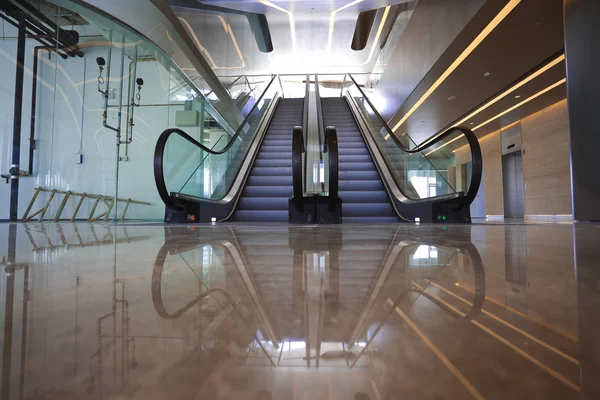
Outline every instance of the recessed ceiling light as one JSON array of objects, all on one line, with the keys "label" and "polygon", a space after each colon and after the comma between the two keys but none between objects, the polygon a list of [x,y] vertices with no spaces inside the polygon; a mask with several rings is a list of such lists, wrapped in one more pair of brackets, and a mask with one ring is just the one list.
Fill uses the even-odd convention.
[{"label": "recessed ceiling light", "polygon": [[456,96],[450,96],[446,99],[449,101],[451,101],[456,100]]},{"label": "recessed ceiling light", "polygon": [[470,125],[474,125],[474,122],[470,122]]},{"label": "recessed ceiling light", "polygon": [[485,74],[484,72],[484,77],[486,77],[486,78],[492,75],[491,74],[490,72],[486,72]]},{"label": "recessed ceiling light", "polygon": [[514,96],[516,100],[517,99],[521,98],[521,95],[516,95]]}]

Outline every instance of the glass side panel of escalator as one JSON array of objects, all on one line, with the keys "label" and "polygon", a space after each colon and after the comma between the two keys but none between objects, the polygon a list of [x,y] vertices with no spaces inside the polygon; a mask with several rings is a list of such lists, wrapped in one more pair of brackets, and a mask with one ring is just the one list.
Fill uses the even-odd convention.
[{"label": "glass side panel of escalator", "polygon": [[[394,141],[389,130],[377,116],[377,112],[366,100],[357,86],[353,84],[343,91],[347,92],[359,111],[360,116],[373,134],[373,139],[399,188],[407,198],[415,200],[454,194],[458,191],[449,182],[449,174],[460,173],[453,168],[456,164],[455,156],[452,152],[434,151],[437,147],[442,147],[443,143],[416,153],[408,153],[405,149],[415,149],[417,145],[406,132],[396,136],[401,146]],[[462,134],[458,133],[444,140],[445,144]],[[432,150],[436,157],[430,157]]]}]

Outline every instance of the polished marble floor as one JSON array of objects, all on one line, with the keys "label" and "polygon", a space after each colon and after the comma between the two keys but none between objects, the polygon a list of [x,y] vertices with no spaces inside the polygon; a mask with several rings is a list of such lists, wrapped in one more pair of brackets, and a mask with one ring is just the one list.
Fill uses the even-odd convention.
[{"label": "polished marble floor", "polygon": [[32,224],[0,224],[0,299],[2,350],[2,399],[349,399],[600,399],[600,224],[568,224],[389,225],[298,226],[276,225],[205,225],[187,226],[36,223]]}]

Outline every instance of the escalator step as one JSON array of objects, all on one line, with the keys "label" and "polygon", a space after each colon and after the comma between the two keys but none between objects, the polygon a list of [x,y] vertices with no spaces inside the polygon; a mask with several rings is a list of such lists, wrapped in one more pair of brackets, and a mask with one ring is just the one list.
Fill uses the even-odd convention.
[{"label": "escalator step", "polygon": [[376,171],[376,169],[373,163],[369,161],[370,162],[339,162],[339,171]]},{"label": "escalator step", "polygon": [[339,180],[339,191],[384,191],[384,186],[380,180],[368,180],[364,181],[358,180]]},{"label": "escalator step", "polygon": [[285,176],[256,176],[250,175],[247,180],[247,185],[252,186],[289,186],[291,187],[293,183],[291,175]]},{"label": "escalator step", "polygon": [[377,181],[380,179],[377,170],[365,171],[349,171],[340,169],[339,174],[339,181],[346,180],[370,180]]},{"label": "escalator step", "polygon": [[236,210],[234,217],[235,221],[244,222],[288,222],[288,210]]},{"label": "escalator step", "polygon": [[238,204],[240,210],[288,210],[288,197],[244,197],[240,199]]},{"label": "escalator step", "polygon": [[367,191],[369,192],[361,191],[339,191],[338,194],[343,202],[343,208],[346,203],[358,203],[362,202],[371,203],[379,203],[390,202],[386,191]]},{"label": "escalator step", "polygon": [[286,159],[291,160],[292,158],[291,148],[289,152],[280,152],[282,153],[275,152],[259,152],[257,159],[261,159],[278,160]]},{"label": "escalator step", "polygon": [[247,196],[252,197],[291,197],[293,194],[293,188],[285,186],[268,186],[264,187],[260,186],[246,186],[242,193],[242,198]]},{"label": "escalator step", "polygon": [[287,168],[279,167],[259,167],[255,165],[251,172],[250,176],[292,176],[292,167]]},{"label": "escalator step", "polygon": [[259,159],[255,160],[254,167],[260,167],[258,168],[266,167],[287,168],[291,168],[292,166],[292,162],[291,158],[284,159],[280,159],[276,158],[278,159]]},{"label": "escalator step", "polygon": [[344,203],[342,208],[344,216],[353,217],[387,217],[392,216],[393,209],[391,203]]}]

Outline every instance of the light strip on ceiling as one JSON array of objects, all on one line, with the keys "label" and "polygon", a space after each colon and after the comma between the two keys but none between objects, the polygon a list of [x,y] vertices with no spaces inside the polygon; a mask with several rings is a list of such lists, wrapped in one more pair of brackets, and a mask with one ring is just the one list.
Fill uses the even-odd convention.
[{"label": "light strip on ceiling", "polygon": [[[564,78],[559,81],[553,84],[537,93],[515,105],[502,112],[479,125],[473,129],[473,131],[477,130],[495,120],[515,110],[525,104],[537,98],[561,85],[567,82],[566,78]],[[511,127],[517,122],[515,122],[501,129],[506,129]],[[454,153],[464,147],[469,145],[466,145],[454,150],[453,153]]]},{"label": "light strip on ceiling", "polygon": [[345,9],[353,6],[365,0],[355,0],[333,11],[330,15],[329,30],[327,47],[327,51],[330,52],[331,50],[333,34],[335,22],[335,18],[337,13]]},{"label": "light strip on ceiling", "polygon": [[452,73],[489,35],[508,15],[522,0],[510,0],[509,2],[500,12],[484,29],[446,70],[423,95],[409,110],[393,128],[394,133],[427,99]]},{"label": "light strip on ceiling", "polygon": [[469,120],[473,117],[491,106],[503,98],[514,92],[553,67],[561,62],[565,60],[565,55],[563,54],[545,66],[529,76],[495,98],[453,125],[460,125]]},{"label": "light strip on ceiling", "polygon": [[528,98],[513,106],[501,113],[493,117],[474,128],[473,131],[477,130],[491,122],[516,109],[529,102],[540,96],[561,85],[566,82],[566,78],[564,78],[559,81],[537,93]]},{"label": "light strip on ceiling", "polygon": [[296,40],[295,21],[293,13],[269,1],[265,0],[256,0],[260,3],[269,7],[271,7],[277,10],[285,13],[288,14],[289,20],[290,29],[292,41],[292,46],[294,53],[296,50]]},{"label": "light strip on ceiling", "polygon": [[[563,54],[558,57],[543,67],[516,84],[499,95],[459,121],[453,124],[453,126],[459,126],[472,118],[507,96],[519,89],[548,70],[565,60],[565,55]],[[461,138],[462,135],[447,142],[424,155],[427,156]]]}]

